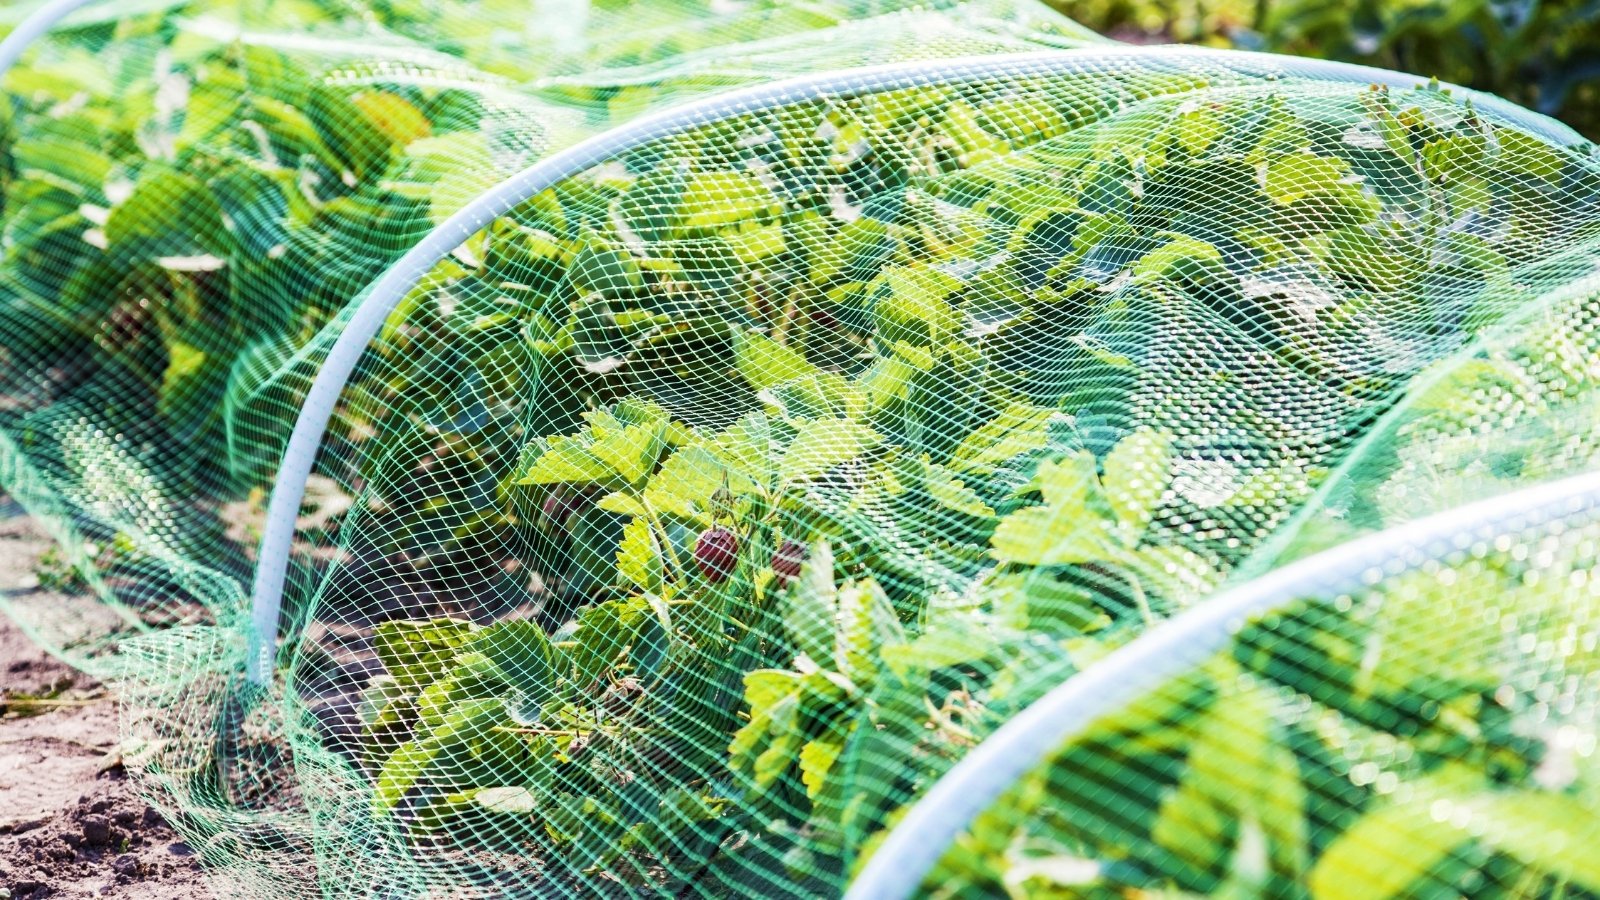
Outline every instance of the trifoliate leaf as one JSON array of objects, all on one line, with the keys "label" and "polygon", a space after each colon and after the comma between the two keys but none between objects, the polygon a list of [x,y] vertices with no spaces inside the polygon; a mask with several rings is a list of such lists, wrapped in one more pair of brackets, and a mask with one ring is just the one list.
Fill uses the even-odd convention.
[{"label": "trifoliate leaf", "polygon": [[545,448],[517,482],[523,484],[598,483],[619,480],[627,484],[637,484],[654,469],[662,454],[674,439],[671,424],[664,410],[647,404],[636,404],[630,407],[620,404],[613,410],[599,410],[586,414],[589,426],[576,437],[554,436],[544,440]]},{"label": "trifoliate leaf", "polygon": [[725,485],[736,497],[756,493],[761,489],[749,475],[724,461],[708,448],[700,446],[683,447],[670,455],[660,469],[650,480],[644,492],[644,501],[659,515],[671,515],[702,525],[708,525],[711,512],[710,498]]}]

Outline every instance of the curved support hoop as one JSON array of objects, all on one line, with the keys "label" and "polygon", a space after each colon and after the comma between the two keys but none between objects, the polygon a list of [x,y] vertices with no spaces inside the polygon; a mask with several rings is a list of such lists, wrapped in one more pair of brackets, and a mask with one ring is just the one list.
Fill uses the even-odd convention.
[{"label": "curved support hoop", "polygon": [[[478,231],[525,200],[589,168],[655,140],[694,128],[782,106],[934,84],[966,83],[982,79],[1076,74],[1136,66],[1179,74],[1197,62],[1263,78],[1295,77],[1408,89],[1428,82],[1420,77],[1359,65],[1171,45],[1046,51],[891,64],[811,75],[733,90],[649,115],[581,142],[551,156],[494,186],[432,231],[388,269],[359,300],[316,375],[291,433],[268,507],[252,593],[252,626],[246,666],[251,682],[265,684],[272,671],[289,555],[303,494],[332,411],[358,361],[390,312],[442,258]],[[1564,125],[1489,95],[1452,87],[1484,110],[1560,146],[1581,143],[1582,138]]]},{"label": "curved support hoop", "polygon": [[28,16],[0,42],[0,79],[12,68],[34,41],[45,34],[58,22],[75,11],[99,1],[97,0],[51,0]]},{"label": "curved support hoop", "polygon": [[1106,715],[1199,665],[1224,648],[1244,623],[1308,596],[1328,597],[1360,590],[1375,573],[1399,571],[1508,532],[1581,516],[1600,519],[1600,472],[1591,472],[1447,511],[1339,546],[1237,587],[1153,629],[1076,676],[1060,684],[1005,723],[944,775],[892,830],[847,891],[845,900],[894,900],[911,897],[951,843],[1009,787],[1047,759],[1050,753]]}]

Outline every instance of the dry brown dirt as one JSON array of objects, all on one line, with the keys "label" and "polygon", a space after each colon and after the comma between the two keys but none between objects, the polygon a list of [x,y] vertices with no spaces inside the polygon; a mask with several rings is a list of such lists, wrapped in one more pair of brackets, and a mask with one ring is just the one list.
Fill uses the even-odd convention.
[{"label": "dry brown dirt", "polygon": [[[148,900],[210,897],[194,855],[156,810],[142,800],[118,763],[118,723],[115,702],[101,684],[44,652],[7,616],[0,613],[0,900],[103,897]],[[35,572],[49,542],[9,499],[0,493],[0,592],[24,608],[86,618],[97,613],[92,601],[40,587]]]}]

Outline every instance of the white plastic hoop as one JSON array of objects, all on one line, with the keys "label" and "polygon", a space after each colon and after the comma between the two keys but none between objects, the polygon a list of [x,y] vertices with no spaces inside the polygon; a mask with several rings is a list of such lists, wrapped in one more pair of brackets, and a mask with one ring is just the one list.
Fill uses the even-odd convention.
[{"label": "white plastic hoop", "polygon": [[80,9],[93,4],[99,0],[51,0],[28,16],[0,42],[0,79],[12,68],[34,41],[45,34],[62,19]]}]

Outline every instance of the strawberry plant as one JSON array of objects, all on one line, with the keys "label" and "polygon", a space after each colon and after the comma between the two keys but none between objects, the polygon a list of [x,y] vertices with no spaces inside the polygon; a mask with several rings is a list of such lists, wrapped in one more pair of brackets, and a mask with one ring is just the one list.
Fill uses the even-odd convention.
[{"label": "strawberry plant", "polygon": [[[1080,450],[1074,470],[1043,464],[1040,483],[1012,493],[1046,499],[1002,517],[953,477],[940,483],[941,515],[978,517],[965,543],[935,537],[901,551],[944,561],[950,579],[971,583],[981,600],[969,607],[947,589],[936,604],[899,580],[906,560],[887,560],[878,535],[817,512],[812,495],[866,507],[892,502],[879,490],[836,483],[832,475],[857,467],[866,485],[894,478],[899,493],[932,462],[904,466],[904,449],[887,445],[866,423],[852,417],[788,418],[753,412],[722,431],[705,436],[670,420],[659,407],[630,401],[591,415],[583,432],[538,443],[518,481],[533,485],[606,486],[595,508],[619,519],[621,527],[572,550],[568,577],[590,586],[596,601],[548,640],[534,623],[504,622],[482,629],[454,620],[381,626],[379,648],[390,676],[374,690],[373,742],[390,748],[379,764],[378,784],[403,784],[399,792],[379,790],[380,810],[396,809],[410,786],[427,783],[426,795],[404,811],[418,827],[450,827],[446,810],[467,806],[480,816],[485,788],[494,811],[505,812],[502,787],[520,790],[519,834],[615,871],[637,846],[632,836],[722,758],[733,781],[694,799],[707,820],[735,817],[741,801],[758,810],[766,793],[828,799],[831,811],[849,798],[827,776],[859,723],[856,704],[866,701],[916,713],[943,693],[935,673],[981,662],[1050,622],[1055,600],[1084,632],[1104,629],[1133,614],[1115,605],[1097,606],[1088,587],[1075,593],[1045,576],[1075,565],[1094,566],[1140,594],[1144,615],[1185,602],[1181,584],[1205,579],[1195,571],[1174,578],[1140,543],[1168,477],[1170,445],[1151,432],[1137,431],[1111,451],[1103,484],[1090,454]],[[1104,524],[1103,541],[1063,547],[1046,557],[1018,555],[1010,545],[1039,518]],[[651,799],[631,814],[611,809],[599,837],[568,836],[557,823],[580,797],[592,800],[622,785]],[[485,669],[476,649],[499,633],[524,635],[540,664],[516,679]],[[964,744],[957,729],[931,738],[947,758]],[[735,526],[716,525],[720,491],[738,514]],[[791,564],[809,543],[798,578],[781,578],[775,563]],[[707,679],[722,687],[698,703],[684,702]],[[592,781],[603,758],[613,780]],[[835,845],[842,839],[837,822],[826,827]],[[379,736],[410,733],[398,746]],[[749,718],[733,715],[743,698]]]}]

